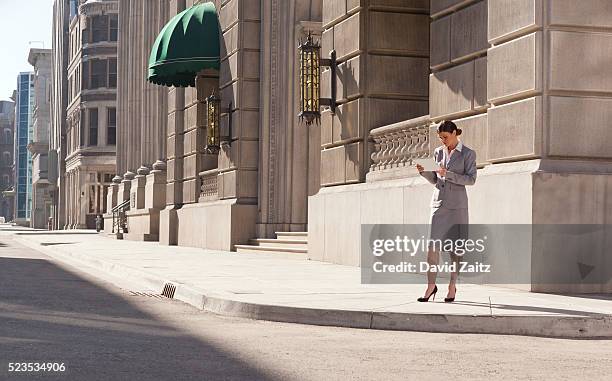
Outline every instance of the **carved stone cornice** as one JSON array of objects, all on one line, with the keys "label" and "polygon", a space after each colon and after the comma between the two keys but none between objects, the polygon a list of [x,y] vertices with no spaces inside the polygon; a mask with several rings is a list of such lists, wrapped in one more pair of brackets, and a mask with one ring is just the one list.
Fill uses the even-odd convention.
[{"label": "carved stone cornice", "polygon": [[118,13],[119,10],[118,1],[108,0],[89,0],[81,5],[79,8],[79,14],[82,16],[89,16],[105,14],[110,13]]}]

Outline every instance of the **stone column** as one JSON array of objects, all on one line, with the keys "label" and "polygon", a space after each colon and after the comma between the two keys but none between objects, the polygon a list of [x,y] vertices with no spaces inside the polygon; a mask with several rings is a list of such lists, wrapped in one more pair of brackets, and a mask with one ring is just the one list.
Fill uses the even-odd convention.
[{"label": "stone column", "polygon": [[137,174],[131,182],[130,191],[130,209],[132,210],[143,209],[145,206],[145,193],[146,177],[150,171],[147,167],[142,166],[137,170]]},{"label": "stone column", "polygon": [[[260,56],[261,4],[260,0],[238,0],[235,4],[226,3],[221,6],[220,14],[225,16],[220,18],[221,28],[223,34],[221,50],[221,69],[219,83],[223,109],[227,109],[232,104],[232,130],[235,141],[220,151],[218,162],[219,173],[218,186],[219,199],[238,199],[240,204],[257,204],[258,184],[257,174],[259,151],[260,94],[259,69]],[[224,119],[223,131],[227,131],[227,119]],[[237,70],[232,68],[235,61]]]},{"label": "stone column", "polygon": [[66,189],[65,204],[66,211],[65,216],[66,221],[65,222],[64,229],[70,229],[72,222],[72,198],[73,188],[72,190],[71,172],[66,172],[65,177],[66,184],[65,189]]},{"label": "stone column", "polygon": [[107,197],[107,209],[106,214],[110,213],[113,208],[118,205],[118,201],[119,185],[121,181],[121,177],[117,175],[113,177],[111,185],[109,187]]},{"label": "stone column", "polygon": [[127,157],[131,148],[128,138],[128,131],[130,127],[128,116],[129,94],[128,95],[129,84],[131,79],[128,75],[131,43],[129,37],[132,0],[123,0],[119,2],[119,17],[118,21],[119,25],[118,35],[117,52],[117,113],[116,117],[117,121],[117,136],[116,147],[117,151],[116,160],[116,173],[124,173],[128,170]]},{"label": "stone column", "polygon": [[146,177],[145,200],[145,209],[155,209],[159,210],[164,209],[166,201],[165,193],[166,191],[166,164],[162,161],[156,161],[153,165],[153,169]]},{"label": "stone column", "polygon": [[[316,188],[310,191],[312,195],[318,191],[319,178],[316,179],[316,186],[311,185],[311,178],[319,176],[320,148],[320,127],[316,125],[308,127],[302,124],[297,117],[299,106],[299,69],[296,46],[311,32],[320,41],[321,31],[321,1],[308,2],[264,1],[263,32],[266,37],[262,39],[262,89],[261,98],[262,138],[259,145],[259,208],[257,230],[258,237],[273,237],[275,231],[305,231],[307,220],[307,197],[309,193],[309,187]],[[311,140],[314,144],[313,150],[310,145]],[[316,139],[311,139],[314,132]],[[315,160],[310,160],[311,153]],[[318,167],[313,169],[312,164]]]},{"label": "stone column", "polygon": [[122,182],[118,185],[118,192],[117,201],[118,205],[130,199],[130,193],[132,180],[134,179],[135,175],[133,172],[129,171],[124,174]]},{"label": "stone column", "polygon": [[77,224],[76,228],[81,229],[85,229],[87,225],[86,224],[86,216],[88,212],[88,203],[86,197],[87,195],[85,187],[86,173],[82,170],[78,169],[77,172],[77,182],[78,186],[77,190],[78,200],[77,209],[78,213],[77,220]]},{"label": "stone column", "polygon": [[[168,89],[167,140],[167,167],[166,202],[166,207],[160,214],[159,240],[161,244],[172,245],[176,245],[178,241],[177,218],[176,208],[182,206],[183,200],[182,173],[183,175],[183,140],[184,120],[185,98],[185,88],[173,88]],[[171,0],[169,3],[169,17],[176,15],[185,9],[186,5],[185,0]]]}]

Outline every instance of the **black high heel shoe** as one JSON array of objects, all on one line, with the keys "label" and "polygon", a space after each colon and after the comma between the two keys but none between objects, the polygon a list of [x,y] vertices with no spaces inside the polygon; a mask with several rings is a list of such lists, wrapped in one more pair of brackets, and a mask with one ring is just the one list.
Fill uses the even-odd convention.
[{"label": "black high heel shoe", "polygon": [[435,296],[438,290],[437,285],[435,285],[434,288],[430,294],[426,297],[420,297],[417,299],[419,303],[420,302],[428,302],[430,297],[432,297],[433,295],[432,301],[435,301]]},{"label": "black high heel shoe", "polygon": [[[455,299],[455,297],[449,298],[450,297],[445,297],[444,301],[447,303],[453,302]],[[456,285],[455,288],[455,295],[457,291]]]}]

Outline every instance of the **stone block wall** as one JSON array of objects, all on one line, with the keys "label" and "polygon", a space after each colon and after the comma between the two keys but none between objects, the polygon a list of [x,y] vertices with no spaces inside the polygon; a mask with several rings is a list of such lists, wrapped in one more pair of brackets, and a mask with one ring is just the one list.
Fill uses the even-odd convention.
[{"label": "stone block wall", "polygon": [[[427,78],[429,70],[429,2],[422,0],[324,0],[323,8],[322,56],[327,59],[331,50],[336,49],[339,66],[337,74],[337,108],[335,114],[328,110],[322,112],[321,123],[321,186],[338,185],[363,182],[369,165],[369,157],[372,148],[369,139],[369,131],[374,128],[427,114],[429,89]],[[322,74],[321,89],[323,97],[331,97],[331,72],[328,68]]]},{"label": "stone block wall", "polygon": [[[257,203],[257,171],[258,167],[260,88],[260,52],[261,4],[259,0],[231,0],[218,2],[219,17],[222,34],[221,49],[221,65],[219,85],[223,109],[232,108],[231,121],[233,139],[238,139],[229,147],[224,147],[218,156],[219,184],[218,195],[220,199],[239,198],[241,203]],[[222,131],[225,136],[228,132],[229,114],[225,114],[222,119]]]},{"label": "stone block wall", "polygon": [[[478,165],[486,161],[488,121],[487,110],[489,106],[487,96],[487,53],[489,46],[487,35],[488,13],[487,0],[454,1],[450,0],[432,0],[430,32],[431,37],[430,86],[429,108],[432,121],[437,122],[448,119],[454,120],[463,131],[462,140],[477,152]],[[438,141],[432,140],[433,146],[440,145]]]},{"label": "stone block wall", "polygon": [[464,141],[478,152],[478,164],[550,157],[605,159],[612,156],[603,146],[612,136],[604,123],[611,118],[610,101],[612,76],[605,68],[612,55],[612,4],[606,1],[590,0],[579,2],[568,0],[431,0],[431,39],[430,114],[434,122],[452,118],[465,132]]}]

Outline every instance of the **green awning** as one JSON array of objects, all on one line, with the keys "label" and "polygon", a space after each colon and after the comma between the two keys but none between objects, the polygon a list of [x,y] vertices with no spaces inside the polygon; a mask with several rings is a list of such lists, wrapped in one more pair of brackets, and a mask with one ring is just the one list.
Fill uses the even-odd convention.
[{"label": "green awning", "polygon": [[153,45],[149,60],[148,81],[160,85],[181,87],[194,86],[196,74],[203,69],[210,68],[219,69],[220,63],[220,28],[216,10],[212,1],[192,6],[174,17],[164,26]]}]

